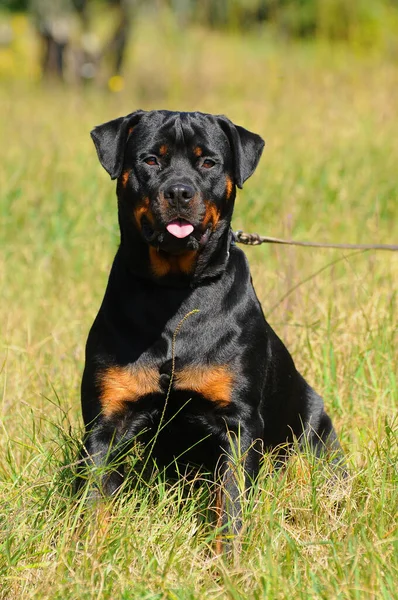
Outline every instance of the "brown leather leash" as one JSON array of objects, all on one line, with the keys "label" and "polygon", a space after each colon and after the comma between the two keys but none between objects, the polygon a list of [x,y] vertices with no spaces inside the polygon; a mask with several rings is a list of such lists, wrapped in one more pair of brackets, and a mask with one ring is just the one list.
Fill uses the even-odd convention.
[{"label": "brown leather leash", "polygon": [[306,247],[312,247],[333,249],[364,250],[379,250],[398,251],[398,244],[345,244],[323,243],[288,240],[266,236],[261,236],[256,233],[247,233],[240,230],[234,232],[234,242],[248,245],[259,245],[265,243],[299,246]]}]

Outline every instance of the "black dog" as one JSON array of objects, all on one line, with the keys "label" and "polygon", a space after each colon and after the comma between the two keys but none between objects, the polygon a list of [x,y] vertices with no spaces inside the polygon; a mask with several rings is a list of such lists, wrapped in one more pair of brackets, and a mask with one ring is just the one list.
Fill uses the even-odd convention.
[{"label": "black dog", "polygon": [[[82,409],[86,426],[85,457],[99,467],[115,459],[137,436],[150,447],[153,458],[162,467],[194,465],[215,473],[221,483],[217,509],[223,526],[232,518],[234,531],[240,530],[239,490],[231,457],[238,453],[244,460],[247,488],[256,477],[262,450],[281,448],[281,459],[295,439],[309,445],[317,455],[325,451],[335,453],[332,462],[342,463],[342,453],[330,419],[324,409],[322,400],[297,371],[289,353],[266,321],[252,285],[248,264],[243,252],[234,245],[230,225],[236,191],[255,170],[265,144],[260,137],[218,115],[161,111],[138,111],[94,128],[92,135],[101,164],[116,181],[121,242],[114,261],[103,302],[88,338],[82,389]],[[101,487],[104,494],[114,494],[124,479],[120,466],[102,479]]]}]

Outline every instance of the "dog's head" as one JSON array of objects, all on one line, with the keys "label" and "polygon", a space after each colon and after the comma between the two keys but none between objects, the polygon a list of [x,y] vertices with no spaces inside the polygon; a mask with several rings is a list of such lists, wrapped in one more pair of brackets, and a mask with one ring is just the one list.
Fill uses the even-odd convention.
[{"label": "dog's head", "polygon": [[241,188],[245,180],[252,175],[260,158],[264,143],[259,136],[235,125],[224,116],[215,116],[198,112],[188,113],[161,111],[146,112],[141,110],[98,126],[91,133],[101,163],[113,180],[118,179],[119,212],[121,225],[129,236],[138,236],[153,249],[166,255],[177,256],[188,253],[199,253],[214,237],[218,238],[229,228],[235,196],[235,186]]}]

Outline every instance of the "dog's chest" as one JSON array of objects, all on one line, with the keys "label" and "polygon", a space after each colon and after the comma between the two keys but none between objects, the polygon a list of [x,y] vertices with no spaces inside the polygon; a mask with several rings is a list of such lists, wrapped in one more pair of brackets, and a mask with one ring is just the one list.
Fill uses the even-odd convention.
[{"label": "dog's chest", "polygon": [[103,413],[109,417],[129,406],[162,406],[165,401],[183,406],[186,401],[195,404],[199,401],[220,408],[226,407],[231,403],[235,381],[235,375],[230,365],[218,363],[184,363],[180,360],[176,359],[167,361],[160,366],[143,362],[133,363],[122,366],[111,366],[100,371],[98,378],[100,397]]}]

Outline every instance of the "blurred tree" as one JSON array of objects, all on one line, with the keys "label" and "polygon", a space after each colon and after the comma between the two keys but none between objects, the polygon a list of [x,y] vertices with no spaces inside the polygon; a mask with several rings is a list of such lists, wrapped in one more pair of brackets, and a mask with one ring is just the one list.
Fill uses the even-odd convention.
[{"label": "blurred tree", "polygon": [[2,0],[2,4],[5,9],[12,11],[26,11],[28,8],[28,4],[29,0]]},{"label": "blurred tree", "polygon": [[[230,28],[244,31],[251,27],[265,22],[270,24],[285,37],[299,38],[320,37],[332,40],[344,40],[357,45],[374,46],[382,42],[387,30],[390,41],[398,32],[398,0],[144,0],[1,0],[2,6],[10,10],[25,10],[29,5],[39,5],[43,2],[47,7],[39,20],[42,24],[52,19],[51,15],[57,10],[63,10],[65,15],[71,5],[79,12],[82,20],[87,17],[87,11],[83,8],[86,4],[102,6],[102,13],[112,4],[118,7],[120,19],[104,50],[108,56],[113,55],[113,73],[121,73],[125,52],[131,29],[132,19],[132,6],[134,2],[134,13],[167,4],[180,24],[199,23],[212,28]],[[62,50],[60,45],[57,50],[58,64],[62,63]],[[48,54],[56,54],[54,50]]]},{"label": "blurred tree", "polygon": [[64,74],[65,52],[69,42],[71,30],[71,20],[73,12],[75,8],[72,0],[30,0],[29,7],[38,33],[42,42],[43,49],[42,54],[42,72],[44,76],[55,76],[62,79]]},{"label": "blurred tree", "polygon": [[111,55],[112,59],[112,69],[114,74],[120,76],[124,62],[126,49],[129,37],[131,31],[133,0],[108,0],[109,4],[112,4],[116,6],[118,10],[118,17],[115,30],[111,37],[103,49],[101,55]]}]

